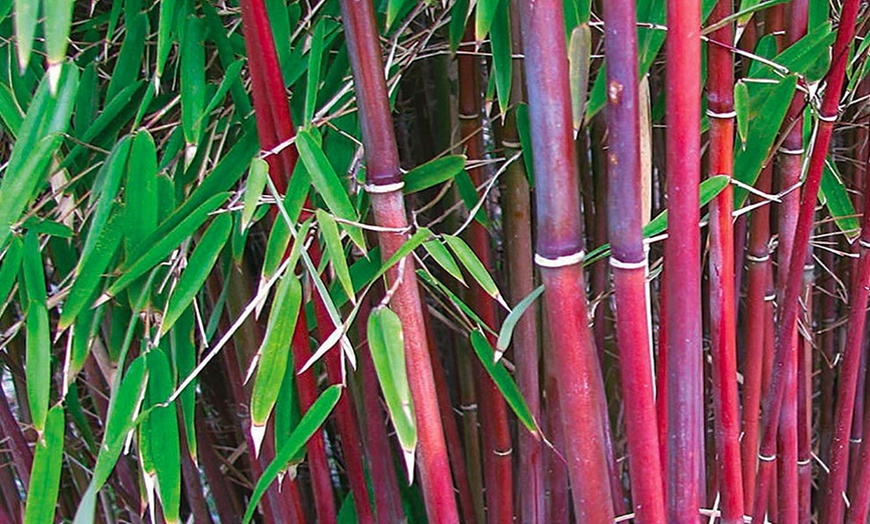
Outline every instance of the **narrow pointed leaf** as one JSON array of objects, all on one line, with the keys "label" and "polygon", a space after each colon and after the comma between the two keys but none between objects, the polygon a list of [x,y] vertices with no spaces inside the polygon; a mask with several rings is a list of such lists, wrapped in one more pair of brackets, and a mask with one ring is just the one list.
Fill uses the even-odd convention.
[{"label": "narrow pointed leaf", "polygon": [[324,241],[329,259],[339,281],[347,296],[355,303],[354,291],[338,228],[333,218],[329,214],[319,208],[316,212],[317,221]]},{"label": "narrow pointed leaf", "polygon": [[574,132],[578,133],[583,123],[586,107],[588,92],[589,75],[592,51],[591,32],[590,27],[584,23],[573,29],[569,42],[569,63],[570,85],[572,104],[572,112]]},{"label": "narrow pointed leaf", "polygon": [[427,252],[442,268],[459,281],[465,284],[461,271],[455,260],[446,247],[438,240],[432,240],[423,243],[423,247]]},{"label": "narrow pointed leaf", "polygon": [[[121,267],[121,275],[106,292],[108,296],[115,296],[138,278],[163,260],[200,226],[207,218],[209,213],[227,199],[228,193],[220,193],[205,203],[186,218],[175,228],[170,231],[132,262]],[[146,241],[142,248],[149,247]]]},{"label": "narrow pointed leaf", "polygon": [[26,354],[25,371],[27,396],[33,424],[37,431],[41,433],[44,428],[49,405],[49,397],[51,389],[51,346],[50,327],[46,302],[46,288],[42,256],[36,234],[31,232],[25,236],[22,266],[28,303],[26,311]]},{"label": "narrow pointed leaf", "polygon": [[401,320],[393,311],[385,307],[378,307],[371,312],[368,322],[367,335],[371,356],[391,419],[401,446],[406,455],[410,457],[410,463],[412,468],[414,451],[417,444],[416,422],[405,363],[404,341]]},{"label": "narrow pointed leaf", "polygon": [[221,213],[213,221],[196,246],[169,300],[164,318],[160,328],[161,334],[166,333],[180,316],[188,307],[202,287],[215,264],[219,255],[227,241],[232,227],[232,216],[228,213]]},{"label": "narrow pointed leaf", "polygon": [[281,279],[278,289],[274,297],[265,337],[258,351],[259,361],[251,401],[251,418],[253,426],[264,427],[277,399],[284,376],[287,371],[290,354],[290,345],[296,325],[302,298],[301,284],[295,274],[288,270]]},{"label": "narrow pointed leaf", "polygon": [[[312,183],[325,202],[330,211],[337,217],[349,221],[358,221],[359,217],[341,181],[326,156],[309,130],[300,130],[297,136],[297,145],[301,159],[310,175]],[[361,230],[357,226],[342,225],[359,248],[365,251],[365,241]]]},{"label": "narrow pointed leaf", "polygon": [[502,362],[495,362],[493,350],[483,333],[478,330],[473,330],[470,336],[472,345],[480,361],[502,394],[506,401],[523,425],[536,437],[540,437],[538,425],[530,411],[518,387]]},{"label": "narrow pointed leaf", "polygon": [[511,311],[506,318],[500,330],[495,349],[499,352],[504,352],[510,344],[513,332],[516,325],[525,312],[544,291],[544,287],[542,284],[531,293],[520,301]]},{"label": "narrow pointed leaf", "polygon": [[59,494],[61,471],[63,463],[64,437],[65,429],[63,405],[57,404],[48,413],[45,428],[41,436],[36,443],[30,484],[27,490],[27,500],[24,520],[24,524],[41,524],[55,521],[55,510]]},{"label": "narrow pointed leaf", "polygon": [[47,78],[43,79],[28,109],[9,158],[4,175],[0,184],[0,250],[6,243],[10,234],[10,228],[20,217],[44,181],[52,156],[63,141],[62,135],[68,128],[78,84],[78,71],[73,64],[65,64],[62,69],[59,86],[55,97],[51,94]]},{"label": "narrow pointed leaf", "polygon": [[403,191],[406,195],[429,188],[452,179],[464,169],[466,160],[465,155],[452,155],[432,160],[409,171],[403,177],[404,184]]},{"label": "narrow pointed leaf", "polygon": [[298,455],[308,441],[318,430],[339,400],[343,388],[339,385],[333,385],[324,391],[305,414],[291,435],[284,443],[276,454],[275,458],[263,472],[254,489],[243,520],[245,524],[250,522],[262,497],[266,490],[279,474],[287,469],[292,459]]},{"label": "narrow pointed leaf", "polygon": [[511,43],[509,2],[505,0],[498,0],[499,5],[494,15],[494,19],[490,31],[490,36],[493,59],[493,73],[500,110],[504,113],[510,105],[510,98],[512,79],[513,60]]},{"label": "narrow pointed leaf", "polygon": [[64,61],[68,44],[74,4],[74,0],[43,0],[45,20],[44,30],[45,36],[46,57],[50,71],[54,67]]},{"label": "narrow pointed leaf", "polygon": [[489,33],[499,7],[500,0],[478,0],[475,11],[475,38],[477,42],[483,42],[486,37]]},{"label": "narrow pointed leaf", "polygon": [[140,448],[145,453],[150,455],[156,477],[156,484],[165,520],[169,523],[179,522],[181,478],[181,464],[179,435],[175,404],[162,405],[173,392],[174,386],[169,362],[164,352],[159,348],[147,353],[148,375],[147,395],[151,408],[142,422],[140,432]]},{"label": "narrow pointed leaf", "polygon": [[308,66],[304,115],[303,123],[306,124],[310,123],[314,115],[319,90],[324,42],[325,20],[317,24],[311,38],[310,44]]},{"label": "narrow pointed leaf", "polygon": [[259,157],[252,160],[245,189],[241,222],[241,229],[245,230],[249,227],[260,198],[266,185],[266,180],[268,176],[268,163]]},{"label": "narrow pointed leaf", "polygon": [[475,253],[465,241],[458,237],[450,235],[444,235],[444,239],[461,263],[478,284],[491,296],[500,302],[504,302],[495,282],[485,267]]},{"label": "narrow pointed leaf", "polygon": [[21,71],[25,70],[29,62],[32,50],[39,13],[40,0],[14,0],[14,19],[17,54],[19,67]]}]

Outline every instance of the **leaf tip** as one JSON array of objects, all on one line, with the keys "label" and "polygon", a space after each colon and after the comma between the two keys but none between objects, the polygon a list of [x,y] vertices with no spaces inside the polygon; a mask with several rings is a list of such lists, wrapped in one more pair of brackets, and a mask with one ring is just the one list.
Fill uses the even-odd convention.
[{"label": "leaf tip", "polygon": [[408,479],[408,485],[413,484],[414,477],[415,455],[415,449],[411,448],[412,449],[403,449],[403,456],[406,468]]},{"label": "leaf tip", "polygon": [[47,73],[49,82],[50,92],[52,96],[56,96],[60,78],[62,67],[62,62],[56,62],[54,63],[49,63],[47,70]]},{"label": "leaf tip", "polygon": [[265,437],[266,429],[265,424],[258,424],[255,422],[252,423],[250,431],[252,440],[254,445],[254,451],[255,457],[258,457],[261,447],[261,445]]}]

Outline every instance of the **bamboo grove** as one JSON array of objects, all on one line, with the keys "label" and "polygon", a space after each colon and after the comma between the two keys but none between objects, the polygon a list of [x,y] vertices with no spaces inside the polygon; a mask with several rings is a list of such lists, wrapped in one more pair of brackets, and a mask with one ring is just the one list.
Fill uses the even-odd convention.
[{"label": "bamboo grove", "polygon": [[866,317],[870,295],[870,38],[870,8],[859,0],[200,0],[0,0],[0,522],[537,523],[867,523],[870,512],[870,390]]}]

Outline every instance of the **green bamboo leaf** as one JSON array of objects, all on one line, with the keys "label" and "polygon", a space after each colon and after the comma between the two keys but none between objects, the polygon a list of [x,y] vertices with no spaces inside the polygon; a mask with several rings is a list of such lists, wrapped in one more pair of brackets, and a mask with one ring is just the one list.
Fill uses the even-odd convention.
[{"label": "green bamboo leaf", "polygon": [[259,454],[259,447],[265,434],[265,426],[276,402],[283,379],[288,367],[289,349],[299,314],[302,298],[301,284],[294,273],[289,270],[283,276],[274,297],[265,337],[258,351],[259,361],[251,401],[251,416],[252,422],[251,433],[256,446],[255,454]]},{"label": "green bamboo leaf", "polygon": [[[6,251],[0,259],[0,289],[0,301],[4,306],[8,303],[7,299],[14,284],[20,268],[23,254],[23,243],[20,237],[13,237]],[[2,314],[3,307],[0,307],[0,314]]]},{"label": "green bamboo leaf", "polygon": [[90,257],[96,246],[97,241],[103,236],[103,231],[116,207],[115,199],[120,189],[122,179],[126,169],[132,142],[129,136],[125,136],[116,146],[98,173],[91,196],[89,205],[95,205],[90,227],[81,254],[81,261],[89,261]]},{"label": "green bamboo leaf", "polygon": [[404,456],[408,478],[413,479],[414,458],[417,441],[416,419],[406,370],[403,334],[401,320],[393,311],[386,307],[377,307],[371,313],[368,320],[367,335],[371,356],[391,419]]},{"label": "green bamboo leaf", "polygon": [[[304,163],[315,189],[320,193],[330,211],[337,217],[352,222],[357,222],[359,217],[341,181],[310,130],[304,129],[297,134],[297,145],[300,157]],[[362,250],[366,250],[364,237],[361,229],[355,226],[341,224],[355,244]]]},{"label": "green bamboo leaf", "polygon": [[200,124],[205,104],[205,89],[206,85],[205,70],[204,25],[200,18],[190,16],[185,20],[181,34],[181,93],[182,125],[186,143],[190,146],[199,142],[201,128]]},{"label": "green bamboo leaf", "polygon": [[201,119],[201,126],[206,123],[208,117],[220,104],[224,99],[227,94],[239,80],[241,70],[244,65],[244,59],[239,59],[229,64],[217,89],[203,112]]},{"label": "green bamboo leaf", "polygon": [[508,309],[501,295],[495,282],[487,269],[467,243],[459,237],[448,235],[443,236],[445,241],[465,268],[478,284],[491,296],[498,301]]},{"label": "green bamboo leaf", "polygon": [[10,87],[6,85],[0,85],[0,117],[12,136],[16,137],[24,119],[24,117],[13,95]]},{"label": "green bamboo leaf", "polygon": [[279,219],[274,222],[267,241],[266,250],[260,278],[261,282],[265,282],[269,280],[273,277],[280,266],[291,239],[291,233],[286,221],[280,216]]},{"label": "green bamboo leaf", "polygon": [[17,44],[17,51],[19,67],[22,74],[28,65],[33,45],[39,13],[40,0],[14,0],[14,15],[15,37]]},{"label": "green bamboo leaf", "polygon": [[510,94],[511,90],[513,61],[511,43],[509,2],[504,0],[497,1],[499,6],[496,10],[490,32],[490,36],[493,59],[492,66],[500,110],[504,113],[510,105]]},{"label": "green bamboo leaf", "polygon": [[738,81],[734,86],[734,107],[736,114],[736,118],[738,135],[741,141],[741,148],[745,148],[749,129],[750,120],[749,116],[750,108],[750,97],[748,87],[744,81]]},{"label": "green bamboo leaf", "polygon": [[310,42],[305,102],[303,123],[306,125],[310,123],[313,117],[315,112],[320,83],[322,55],[323,55],[324,42],[325,20],[321,20],[316,26],[312,35]]},{"label": "green bamboo leaf", "polygon": [[574,28],[571,34],[568,47],[569,55],[570,88],[572,100],[572,112],[574,133],[577,134],[581,128],[586,110],[591,58],[592,53],[591,32],[589,25],[584,23]]},{"label": "green bamboo leaf", "polygon": [[45,235],[60,238],[71,239],[74,235],[73,230],[69,227],[53,220],[45,219],[35,216],[31,216],[22,223],[23,229]]},{"label": "green bamboo leaf", "polygon": [[63,463],[64,437],[65,430],[63,406],[57,403],[48,413],[44,432],[36,443],[30,482],[28,487],[24,521],[25,524],[38,524],[54,522],[55,510],[59,494],[61,471]]},{"label": "green bamboo leaf", "polygon": [[157,227],[160,204],[158,190],[158,163],[156,146],[152,137],[148,131],[137,132],[133,140],[126,168],[125,203],[125,240],[128,253],[139,246]]},{"label": "green bamboo leaf", "polygon": [[[125,25],[126,35],[120,49],[108,86],[105,100],[110,101],[130,85],[137,82],[142,68],[146,41],[148,40],[148,12],[144,10],[133,10],[125,9]],[[123,5],[125,2],[116,2],[115,5]]]},{"label": "green bamboo leaf", "polygon": [[522,156],[525,169],[530,185],[534,187],[534,170],[533,149],[531,141],[530,122],[528,109],[528,105],[524,103],[517,104],[516,112],[517,128],[522,150]]},{"label": "green bamboo leaf", "polygon": [[213,221],[197,244],[169,299],[160,329],[160,335],[165,334],[188,307],[202,287],[215,264],[229,236],[232,226],[232,216],[228,213],[221,213]]},{"label": "green bamboo leaf", "polygon": [[388,0],[387,6],[386,25],[386,29],[389,30],[393,25],[397,18],[408,6],[413,3],[409,0]]},{"label": "green bamboo leaf", "polygon": [[476,329],[471,332],[470,339],[473,347],[480,361],[502,394],[508,404],[521,422],[536,438],[540,438],[540,433],[538,425],[528,407],[519,389],[510,374],[504,366],[503,362],[496,362],[492,347],[482,331]]},{"label": "green bamboo leaf", "polygon": [[443,244],[437,240],[432,240],[423,243],[423,247],[427,252],[442,268],[459,281],[465,284],[465,282],[460,269],[456,263],[454,258]]},{"label": "green bamboo leaf", "polygon": [[[125,114],[132,106],[135,98],[144,84],[142,81],[137,81],[123,87],[111,100],[93,120],[84,120],[85,116],[82,116],[80,121],[77,106],[75,119],[78,143],[73,145],[68,155],[60,161],[59,170],[73,165],[82,155],[88,154],[92,151],[89,144],[99,140],[117,128],[117,123],[123,119]],[[78,92],[84,91],[86,87],[83,83]],[[93,100],[95,104],[99,100]]]},{"label": "green bamboo leaf", "polygon": [[[144,397],[147,380],[146,357],[142,355],[133,361],[128,368],[117,389],[111,397],[103,439],[100,446],[100,451],[97,457],[88,491],[98,492],[109,477],[121,453],[128,434],[135,428],[136,421]],[[89,509],[83,501],[78,510],[75,518],[76,522],[81,522],[80,514]],[[84,522],[88,521],[85,517]]]},{"label": "green bamboo leaf", "polygon": [[467,171],[463,170],[456,174],[455,179],[456,187],[460,197],[467,208],[471,210],[477,207],[475,215],[475,220],[480,223],[483,227],[488,228],[488,220],[483,206],[478,206],[480,199],[478,192]]},{"label": "green bamboo leaf", "polygon": [[47,297],[43,263],[38,238],[35,233],[31,232],[24,236],[22,267],[23,279],[27,298],[26,315],[26,358],[25,373],[28,402],[34,427],[41,433],[44,428],[48,409],[51,386],[50,372],[51,366],[51,350],[50,327],[46,303]]},{"label": "green bamboo leaf", "polygon": [[[173,393],[174,385],[171,370],[166,354],[159,348],[147,353],[148,377],[147,393],[150,409],[141,424],[139,434],[139,446],[146,486],[155,482],[164,517],[168,524],[179,522],[181,475],[181,462],[178,424],[174,402],[163,405],[166,399]],[[154,504],[150,500],[153,517]]]},{"label": "green bamboo leaf", "polygon": [[431,160],[407,172],[403,178],[404,183],[403,192],[409,194],[429,188],[454,178],[459,173],[465,168],[466,158],[464,155],[451,155]]},{"label": "green bamboo leaf", "polygon": [[0,249],[5,245],[11,233],[10,227],[19,219],[23,211],[27,207],[44,180],[53,155],[63,140],[63,134],[68,128],[78,82],[78,71],[73,64],[65,64],[62,69],[57,95],[52,97],[46,78],[42,80],[28,109],[9,158],[4,175],[0,184]]},{"label": "green bamboo leaf", "polygon": [[823,204],[827,207],[839,229],[851,240],[857,237],[860,232],[860,223],[850,197],[835,164],[829,158],[825,163],[820,189],[819,197]]},{"label": "green bamboo leaf", "polygon": [[483,42],[489,33],[499,6],[500,0],[478,0],[475,11],[475,38],[478,43]]},{"label": "green bamboo leaf", "polygon": [[499,358],[501,354],[507,349],[510,344],[513,332],[517,323],[525,312],[544,291],[544,286],[541,285],[520,301],[511,311],[506,318],[500,330],[496,345],[496,357]]},{"label": "green bamboo leaf", "polygon": [[[194,339],[195,327],[195,317],[193,308],[189,307],[178,319],[169,334],[169,341],[176,377],[188,377],[196,365],[197,351]],[[181,415],[189,453],[195,463],[197,459],[197,447],[195,423],[196,381],[196,379],[180,393],[178,401],[181,411]]]},{"label": "green bamboo leaf", "polygon": [[74,278],[72,286],[64,304],[58,324],[58,331],[61,332],[73,324],[83,310],[93,302],[99,285],[120,243],[121,233],[116,214],[112,217],[106,227],[102,229],[100,236],[87,256],[82,257],[74,272]]},{"label": "green bamboo leaf", "polygon": [[339,232],[337,225],[331,215],[320,209],[316,211],[317,220],[326,248],[327,254],[338,279],[348,297],[350,298],[351,302],[356,303],[353,287]]},{"label": "green bamboo leaf", "polygon": [[378,271],[371,280],[379,278],[385,274],[392,267],[405,257],[411,254],[414,250],[432,237],[432,232],[426,228],[420,228],[390,257],[383,263]]},{"label": "green bamboo leaf", "polygon": [[[745,148],[735,148],[734,161],[734,178],[746,185],[754,184],[775,143],[797,85],[797,76],[789,75],[776,84],[748,84],[750,95],[749,109],[746,113],[752,124],[748,129]],[[734,191],[735,208],[739,207],[747,196],[747,191],[737,186]]]},{"label": "green bamboo leaf", "polygon": [[[45,15],[44,33],[45,39],[46,58],[48,65],[49,76],[60,73],[60,64],[65,60],[71,25],[74,0],[43,0],[43,11]],[[57,78],[55,77],[55,88]]]},{"label": "green bamboo leaf", "polygon": [[164,0],[160,3],[157,36],[155,74],[155,89],[159,91],[160,85],[160,81],[163,75],[163,70],[171,49],[172,43],[172,39],[176,32],[175,25],[178,15],[178,0]]},{"label": "green bamboo leaf", "polygon": [[[202,225],[213,210],[227,199],[229,193],[219,193],[207,201],[194,211],[177,226],[153,244],[143,242],[142,252],[134,255],[131,262],[126,263],[119,268],[120,276],[110,287],[106,292],[106,297],[114,297],[134,281],[159,263],[175,249],[180,245],[183,240],[190,236]],[[104,297],[101,301],[108,299]]]},{"label": "green bamboo leaf", "polygon": [[465,30],[466,22],[468,17],[470,0],[456,0],[453,4],[450,12],[449,37],[450,47],[452,54],[457,51],[462,39]]},{"label": "green bamboo leaf", "polygon": [[339,400],[343,387],[339,385],[333,385],[325,390],[304,415],[291,435],[284,443],[276,454],[275,458],[263,472],[254,489],[243,520],[245,524],[250,522],[259,502],[266,490],[279,474],[287,469],[292,459],[298,455],[308,441],[318,430]]},{"label": "green bamboo leaf", "polygon": [[67,355],[68,364],[65,363],[65,376],[64,374],[65,387],[69,386],[83,367],[90,352],[92,340],[100,326],[103,318],[106,307],[102,306],[92,309],[84,309],[76,318],[73,324],[72,343],[68,357]]},{"label": "green bamboo leaf", "polygon": [[245,190],[241,220],[241,229],[246,230],[250,226],[252,218],[265,188],[269,170],[268,163],[264,160],[260,158],[254,158],[251,162]]}]

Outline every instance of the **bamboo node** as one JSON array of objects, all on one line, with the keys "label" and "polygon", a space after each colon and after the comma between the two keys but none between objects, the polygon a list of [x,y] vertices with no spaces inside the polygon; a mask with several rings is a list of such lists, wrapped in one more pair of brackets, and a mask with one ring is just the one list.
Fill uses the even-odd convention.
[{"label": "bamboo node", "polygon": [[457,117],[461,120],[474,120],[478,118],[480,116],[476,113],[467,114],[465,113],[459,113]]},{"label": "bamboo node", "polygon": [[824,115],[820,113],[818,115],[818,119],[824,122],[833,123],[837,121],[838,115],[839,114],[829,115]]},{"label": "bamboo node", "polygon": [[507,148],[516,149],[520,149],[522,145],[521,142],[517,141],[507,140],[502,140],[502,145]]},{"label": "bamboo node", "polygon": [[585,251],[581,250],[573,254],[561,256],[554,258],[549,258],[537,253],[534,256],[534,261],[536,265],[548,268],[556,268],[565,267],[581,263],[585,256]]},{"label": "bamboo node", "polygon": [[475,411],[479,408],[477,403],[473,403],[471,404],[466,404],[460,405],[460,409],[463,411]]},{"label": "bamboo node", "polygon": [[769,294],[765,295],[764,300],[766,302],[773,302],[776,298],[776,294],[774,293]]},{"label": "bamboo node", "polygon": [[807,151],[803,148],[797,149],[792,149],[784,147],[779,147],[777,151],[778,153],[786,155],[802,155]]},{"label": "bamboo node", "polygon": [[870,241],[859,239],[859,241],[858,242],[860,246],[866,249],[870,249]]},{"label": "bamboo node", "polygon": [[497,456],[504,457],[512,455],[513,451],[512,447],[504,451],[498,451],[500,450],[493,449],[493,454]]},{"label": "bamboo node", "polygon": [[636,269],[642,269],[647,267],[648,262],[646,257],[640,261],[636,262],[628,262],[619,260],[611,256],[609,259],[610,266],[619,269],[631,270]]},{"label": "bamboo node", "polygon": [[749,261],[755,263],[762,263],[767,261],[771,258],[770,257],[769,253],[764,255],[760,256],[753,255],[748,253],[746,256],[747,261]]},{"label": "bamboo node", "polygon": [[859,437],[857,438],[851,438],[849,439],[850,443],[857,444],[858,444],[862,443],[863,439],[864,438]]},{"label": "bamboo node", "polygon": [[805,467],[811,465],[812,461],[811,457],[806,459],[798,460],[796,464],[800,467]]},{"label": "bamboo node", "polygon": [[393,192],[401,190],[405,185],[403,181],[393,183],[385,184],[364,184],[363,189],[367,192],[371,194],[384,194]]},{"label": "bamboo node", "polygon": [[731,119],[737,117],[737,111],[733,110],[725,112],[717,112],[713,110],[708,108],[706,111],[706,115],[709,117],[719,119]]},{"label": "bamboo node", "polygon": [[758,455],[758,459],[765,462],[771,462],[775,461],[776,457],[775,455],[764,455],[760,453]]}]

